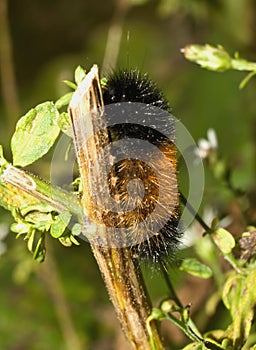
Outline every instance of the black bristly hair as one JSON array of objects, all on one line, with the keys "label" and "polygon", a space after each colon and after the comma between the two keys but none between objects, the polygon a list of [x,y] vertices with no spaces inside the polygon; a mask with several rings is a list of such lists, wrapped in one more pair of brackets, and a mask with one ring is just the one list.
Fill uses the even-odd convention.
[{"label": "black bristly hair", "polygon": [[138,102],[146,104],[149,104],[167,111],[170,111],[169,103],[165,98],[163,94],[152,80],[150,80],[147,74],[142,74],[137,70],[120,70],[115,72],[108,77],[106,85],[103,91],[104,104],[108,104],[122,102]]},{"label": "black bristly hair", "polygon": [[[154,106],[166,111],[170,112],[170,107],[168,102],[161,91],[153,81],[149,79],[148,74],[142,74],[137,70],[120,70],[107,76],[107,81],[103,88],[103,99],[105,105],[123,102],[136,102]],[[134,256],[140,259],[152,261],[154,263],[160,262],[165,264],[165,262],[173,259],[174,254],[179,246],[181,234],[178,229],[178,226],[180,215],[178,202],[177,205],[173,211],[169,219],[161,229],[150,237],[138,244],[131,247]],[[171,159],[176,166],[176,159]],[[176,157],[176,153],[171,157]]]}]

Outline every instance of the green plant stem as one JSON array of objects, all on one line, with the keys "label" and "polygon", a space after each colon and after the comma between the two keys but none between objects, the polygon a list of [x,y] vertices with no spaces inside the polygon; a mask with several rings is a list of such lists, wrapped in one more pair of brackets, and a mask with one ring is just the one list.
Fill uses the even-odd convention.
[{"label": "green plant stem", "polygon": [[243,59],[232,59],[231,61],[232,67],[234,70],[243,71],[256,71],[256,62],[250,62]]},{"label": "green plant stem", "polygon": [[[65,210],[69,210],[73,214],[77,216],[79,222],[83,221],[83,217],[81,205],[80,200],[74,195],[60,188],[51,185],[45,181],[35,176],[13,166],[10,164],[5,166],[5,169],[1,169],[2,174],[0,180],[3,184],[8,184],[15,187],[16,189],[20,189],[23,200],[23,206],[27,201],[31,200],[31,196],[52,206],[57,211],[61,212]],[[6,190],[2,195],[5,200],[11,201],[11,191],[9,194],[6,187]],[[26,198],[25,194],[26,192],[29,196]]]},{"label": "green plant stem", "polygon": [[[192,319],[190,317],[189,319],[186,325],[186,326],[179,320],[178,320],[173,316],[171,316],[168,312],[168,317],[170,320],[172,322],[177,326],[183,330],[184,332],[190,339],[203,341],[203,339],[201,335],[200,334],[196,334],[194,330],[192,329],[197,329]],[[160,264],[162,272],[164,276],[164,278],[169,290],[171,299],[176,303],[178,307],[183,311],[184,307],[182,303],[176,293],[171,282],[169,275],[166,269],[163,264]]]},{"label": "green plant stem", "polygon": [[229,264],[233,267],[236,272],[240,274],[244,274],[245,271],[242,269],[241,269],[233,255],[231,253],[229,254],[224,254],[224,259],[229,262]]},{"label": "green plant stem", "polygon": [[169,276],[168,272],[163,264],[160,261],[160,267],[165,280],[165,281],[170,293],[170,297],[174,300],[179,307],[183,308],[183,306],[174,289]]},{"label": "green plant stem", "polygon": [[[191,214],[195,216],[196,219],[206,231],[206,233],[211,233],[212,230],[211,229],[204,221],[195,211],[194,209],[190,204],[182,193],[180,193],[180,197],[182,202],[188,209],[191,213]],[[243,271],[238,265],[235,258],[234,258],[232,254],[224,254],[222,253],[224,257],[230,264],[238,273],[243,273]],[[216,246],[216,244],[212,238],[211,238],[214,245]]]},{"label": "green plant stem", "polygon": [[179,320],[175,317],[172,315],[168,313],[166,317],[169,320],[184,332],[184,334],[186,334],[188,338],[194,341],[199,342],[197,341],[203,342],[203,338],[201,338],[196,334],[195,333],[191,328],[184,324],[184,322]]}]

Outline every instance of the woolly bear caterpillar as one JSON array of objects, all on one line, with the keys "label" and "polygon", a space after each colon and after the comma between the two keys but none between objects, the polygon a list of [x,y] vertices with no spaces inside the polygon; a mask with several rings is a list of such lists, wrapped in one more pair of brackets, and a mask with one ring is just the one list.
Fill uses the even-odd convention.
[{"label": "woolly bear caterpillar", "polygon": [[[174,126],[169,115],[169,104],[155,84],[148,77],[135,70],[118,72],[110,75],[102,88],[100,83],[97,66],[93,66],[92,70],[87,75],[85,84],[88,91],[85,103],[85,111],[78,112],[84,114],[83,119],[79,121],[86,135],[79,135],[76,146],[78,162],[89,156],[83,176],[87,185],[86,211],[90,219],[106,226],[110,235],[106,238],[97,236],[97,244],[102,245],[106,244],[117,247],[129,246],[135,258],[151,259],[155,262],[171,257],[177,248],[181,234],[177,229],[180,217],[179,208],[179,196],[176,172],[176,149],[174,143]],[[100,153],[111,145],[110,153],[114,150],[113,163],[107,173],[99,168],[99,164],[105,163],[106,157]],[[101,129],[89,127],[86,118],[86,113],[92,118],[102,118]],[[96,135],[96,146],[91,147],[89,142]],[[94,168],[93,156],[98,157],[98,167]],[[75,133],[75,120],[71,114],[72,125]],[[168,131],[169,139],[163,131],[163,125]],[[113,113],[117,115],[113,123]],[[142,141],[139,147],[137,140]],[[117,157],[122,153],[121,160]],[[84,139],[87,139],[85,148]],[[105,117],[107,124],[103,122]],[[142,149],[146,144],[146,150]],[[124,144],[119,143],[124,140]]]}]

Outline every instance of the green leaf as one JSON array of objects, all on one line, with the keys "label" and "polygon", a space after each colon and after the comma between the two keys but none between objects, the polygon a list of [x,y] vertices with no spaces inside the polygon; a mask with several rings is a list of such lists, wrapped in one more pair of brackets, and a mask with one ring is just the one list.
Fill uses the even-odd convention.
[{"label": "green leaf", "polygon": [[231,311],[231,315],[233,318],[234,314],[233,313],[235,312],[239,304],[240,297],[244,282],[244,276],[236,274],[229,276],[224,286],[222,294],[222,298],[223,302],[227,309]]},{"label": "green leaf", "polygon": [[107,77],[103,77],[102,79],[101,77],[100,83],[102,88],[103,88],[107,85],[108,81],[108,78]]},{"label": "green leaf", "polygon": [[215,230],[219,222],[219,218],[217,217],[215,217],[212,221],[211,225],[211,229],[214,230]]},{"label": "green leaf", "polygon": [[191,343],[189,344],[182,349],[184,350],[204,350],[205,348],[203,344],[199,343]]},{"label": "green leaf", "polygon": [[76,240],[76,238],[74,236],[70,235],[70,241],[74,244],[78,246],[79,245],[81,244]]},{"label": "green leaf", "polygon": [[25,218],[26,221],[31,223],[32,225],[33,223],[33,227],[39,231],[47,231],[50,229],[52,222],[52,217],[51,213],[36,212],[32,212],[28,214],[27,214]]},{"label": "green leaf", "polygon": [[63,80],[64,83],[69,87],[75,90],[77,89],[77,85],[74,83],[68,80]]},{"label": "green leaf", "polygon": [[190,274],[199,277],[204,278],[206,279],[211,277],[212,275],[212,270],[207,266],[203,264],[196,259],[192,258],[188,258],[183,260],[179,268],[180,270],[185,271]]},{"label": "green leaf", "polygon": [[72,245],[72,243],[69,236],[63,236],[65,237],[60,237],[59,240],[61,244],[67,247],[73,246]]},{"label": "green leaf", "polygon": [[58,110],[67,105],[68,105],[72,97],[73,93],[74,92],[70,92],[66,94],[61,97],[55,102],[55,106]]},{"label": "green leaf", "polygon": [[226,332],[227,337],[233,341],[234,349],[240,349],[244,344],[247,340],[250,332],[253,320],[254,311],[256,304],[255,294],[256,286],[256,269],[252,268],[248,275],[240,275],[236,274],[231,276],[227,281],[224,286],[222,298],[225,305],[229,310],[233,321],[229,326]]},{"label": "green leaf", "polygon": [[235,246],[235,240],[233,236],[226,230],[223,228],[217,228],[211,235],[215,243],[224,255],[225,254],[229,254]]},{"label": "green leaf", "polygon": [[39,262],[43,262],[45,259],[46,250],[45,247],[45,234],[41,234],[34,249],[33,254],[33,259]]},{"label": "green leaf", "polygon": [[[30,203],[26,204],[26,203],[19,208],[20,213],[22,217],[26,217],[30,212],[32,212],[49,213],[55,210],[54,209],[52,206],[42,202],[37,202],[35,203]],[[35,220],[32,222],[36,222],[37,220],[35,215]]]},{"label": "green leaf", "polygon": [[32,230],[30,234],[28,239],[27,246],[30,252],[33,253],[33,257],[36,261],[41,262],[43,262],[45,258],[46,249],[45,248],[45,234],[38,233],[38,231],[34,230]]},{"label": "green leaf", "polygon": [[53,237],[56,238],[60,238],[63,234],[66,228],[70,221],[72,214],[68,211],[64,211],[56,217],[53,224],[51,226],[50,232]]},{"label": "green leaf", "polygon": [[69,116],[67,112],[62,112],[59,116],[58,120],[57,121],[58,125],[63,133],[64,133],[70,137],[72,137],[72,133],[71,124]]},{"label": "green leaf", "polygon": [[80,235],[80,234],[82,230],[82,225],[78,223],[75,223],[72,228],[72,235],[76,236]]},{"label": "green leaf", "polygon": [[85,77],[86,75],[86,71],[79,65],[75,70],[75,75],[74,73],[75,81],[77,85],[82,82],[82,81]]},{"label": "green leaf", "polygon": [[220,46],[215,47],[208,44],[204,45],[189,45],[182,49],[182,53],[184,53],[185,58],[200,65],[204,68],[215,71],[224,71],[232,68],[232,60],[228,53]]},{"label": "green leaf", "polygon": [[57,124],[58,115],[59,115],[58,111],[52,102],[45,102],[30,110],[25,116],[21,117],[16,126],[16,129],[11,141],[11,146],[13,157],[13,161],[14,165],[23,166],[29,165],[43,156],[51,148],[59,134],[60,129]]},{"label": "green leaf", "polygon": [[12,232],[17,233],[19,235],[24,234],[28,232],[31,226],[30,224],[21,222],[17,223],[16,222],[12,224],[10,228]]}]

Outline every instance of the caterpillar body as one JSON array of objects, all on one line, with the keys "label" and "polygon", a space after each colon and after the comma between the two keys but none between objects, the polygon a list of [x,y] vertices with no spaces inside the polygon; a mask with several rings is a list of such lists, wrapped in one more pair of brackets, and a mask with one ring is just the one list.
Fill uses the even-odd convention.
[{"label": "caterpillar body", "polygon": [[93,66],[91,70],[87,75],[83,87],[86,92],[82,94],[78,90],[74,94],[70,105],[77,105],[77,99],[83,99],[84,103],[74,114],[74,107],[69,110],[75,138],[75,145],[83,186],[85,211],[88,215],[85,221],[85,233],[88,222],[95,222],[105,228],[108,237],[100,237],[99,230],[96,235],[87,238],[94,243],[96,238],[96,244],[117,247],[129,246],[135,258],[150,259],[155,262],[171,257],[178,247],[181,235],[178,225],[180,220],[179,203],[179,195],[176,170],[176,148],[174,143],[175,133],[174,119],[171,117],[169,104],[155,84],[145,75],[140,74],[137,70],[121,71],[110,75],[102,88],[100,83],[97,66]]},{"label": "caterpillar body", "polygon": [[[135,229],[133,234],[140,234],[144,237],[140,239],[140,243],[132,246],[131,248],[135,256],[144,259],[152,259],[153,262],[158,262],[159,259],[172,258],[173,254],[177,249],[180,241],[181,232],[177,229],[180,217],[179,206],[179,199],[176,176],[176,150],[173,141],[168,139],[164,134],[155,129],[149,128],[142,125],[132,124],[134,125],[120,124],[111,129],[114,136],[110,135],[110,142],[115,138],[131,137],[138,138],[142,138],[155,145],[160,149],[163,155],[161,158],[157,157],[153,153],[147,165],[138,159],[136,162],[129,160],[124,160],[115,167],[112,177],[117,177],[115,191],[119,191],[118,196],[124,200],[129,200],[126,189],[126,183],[134,172],[134,167],[139,170],[136,173],[137,178],[142,179],[145,191],[143,201],[138,204],[137,210],[142,217],[146,207],[148,215],[150,204],[153,208],[159,198],[159,191],[155,174],[156,166],[162,177],[161,184],[166,192],[162,199],[162,210],[158,211],[154,220],[160,220],[164,217],[164,224],[155,232],[146,232],[146,227],[141,232]],[[108,78],[103,90],[103,100],[105,105],[123,102],[138,103],[142,103],[146,105],[144,113],[145,117],[151,105],[165,111],[170,112],[170,108],[169,103],[153,81],[149,79],[148,75],[142,74],[137,70],[121,71],[111,74]],[[164,118],[165,128],[172,128],[171,133],[174,134],[174,126],[171,121],[168,113],[164,113]],[[128,220],[135,221],[134,226],[135,227],[137,218],[133,213]],[[168,164],[171,164],[173,171],[168,173]],[[166,212],[169,217],[166,221]],[[172,203],[170,211],[170,202]]]}]

